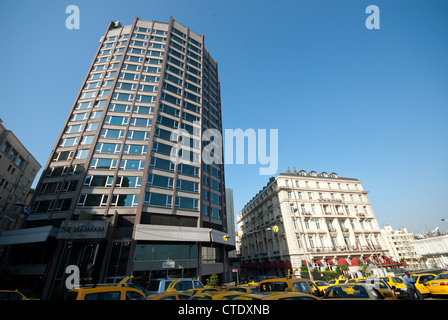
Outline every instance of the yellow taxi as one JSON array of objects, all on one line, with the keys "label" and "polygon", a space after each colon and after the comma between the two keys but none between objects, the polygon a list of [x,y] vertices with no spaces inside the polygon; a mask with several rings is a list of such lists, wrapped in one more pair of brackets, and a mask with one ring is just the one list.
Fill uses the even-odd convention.
[{"label": "yellow taxi", "polygon": [[64,296],[64,300],[137,300],[145,298],[146,296],[143,292],[135,288],[123,285],[104,285],[106,286],[82,287],[68,290]]},{"label": "yellow taxi", "polygon": [[427,273],[423,274],[412,274],[411,276],[414,278],[416,287],[422,295],[429,295],[430,293],[429,288],[428,290],[427,282],[433,280],[438,275]]},{"label": "yellow taxi", "polygon": [[234,298],[234,300],[322,300],[322,298],[307,294],[296,292],[272,292],[270,293],[266,293],[244,294]]},{"label": "yellow taxi", "polygon": [[326,282],[322,280],[316,280],[318,281],[313,281],[313,282],[318,288],[322,293],[325,293],[326,290],[330,285]]},{"label": "yellow taxi", "polygon": [[221,291],[221,289],[208,287],[203,287],[205,288],[199,288],[189,289],[182,292],[191,296],[195,295],[196,294],[205,293]]},{"label": "yellow taxi", "polygon": [[165,293],[149,295],[138,300],[190,300],[191,296],[191,295],[185,293],[177,292],[167,292],[169,293]]},{"label": "yellow taxi", "polygon": [[399,299],[405,299],[407,296],[407,289],[402,279],[396,276],[392,276],[388,276],[380,277],[380,279],[384,281],[391,287],[395,294],[398,300]]},{"label": "yellow taxi", "polygon": [[340,276],[336,279],[334,279],[330,281],[328,281],[328,284],[333,285],[337,284],[341,284],[346,283],[347,279],[346,279],[341,276]]},{"label": "yellow taxi", "polygon": [[17,290],[0,290],[0,300],[39,300],[37,299],[27,298],[27,297]]},{"label": "yellow taxi", "polygon": [[385,300],[384,296],[372,286],[361,283],[354,284],[343,284],[333,285],[328,288],[323,298],[325,300]]},{"label": "yellow taxi", "polygon": [[358,281],[359,284],[364,283],[370,285],[371,285],[376,289],[383,295],[386,300],[397,300],[397,298],[394,292],[390,286],[383,280],[377,279],[365,279],[367,280],[362,280]]},{"label": "yellow taxi", "polygon": [[448,295],[448,272],[445,272],[438,275],[434,279],[427,282],[426,286],[430,292],[431,295]]},{"label": "yellow taxi", "polygon": [[324,295],[321,291],[311,280],[303,278],[275,278],[271,279],[267,279],[260,282],[259,293],[272,292],[284,292],[288,288],[292,288],[291,290],[320,297]]},{"label": "yellow taxi", "polygon": [[255,293],[259,292],[259,286],[255,285],[252,285],[246,284],[244,285],[239,285],[236,287],[234,287],[227,290],[232,291],[236,291],[246,293]]},{"label": "yellow taxi", "polygon": [[357,283],[362,280],[366,280],[366,278],[364,277],[360,278],[355,278],[347,280],[346,283]]},{"label": "yellow taxi", "polygon": [[235,291],[221,291],[219,292],[213,292],[197,294],[193,295],[190,299],[191,300],[232,300],[237,296],[245,294],[246,293]]},{"label": "yellow taxi", "polygon": [[390,276],[391,275],[382,277],[379,278],[389,284],[389,285],[393,290],[394,286],[396,289],[402,289],[406,287],[406,286],[401,278],[394,276]]}]

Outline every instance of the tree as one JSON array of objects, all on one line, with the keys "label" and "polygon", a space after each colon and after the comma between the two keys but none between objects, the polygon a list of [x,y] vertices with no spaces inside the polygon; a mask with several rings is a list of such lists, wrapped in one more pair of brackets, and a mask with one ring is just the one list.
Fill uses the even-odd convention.
[{"label": "tree", "polygon": [[219,279],[217,275],[216,274],[212,274],[209,278],[206,279],[206,285],[210,287],[215,287],[219,285]]}]

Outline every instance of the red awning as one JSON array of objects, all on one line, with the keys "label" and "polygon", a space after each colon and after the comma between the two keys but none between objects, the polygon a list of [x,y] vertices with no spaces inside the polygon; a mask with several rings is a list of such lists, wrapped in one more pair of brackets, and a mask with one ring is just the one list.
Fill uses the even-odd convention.
[{"label": "red awning", "polygon": [[368,258],[366,257],[362,258],[367,262],[371,262],[372,261]]},{"label": "red awning", "polygon": [[302,260],[302,265],[307,265],[307,264],[306,260]]},{"label": "red awning", "polygon": [[359,262],[359,259],[355,257],[351,259],[351,265],[354,266],[358,266]]},{"label": "red awning", "polygon": [[315,259],[314,262],[319,265],[322,265],[322,263],[319,259]]},{"label": "red awning", "polygon": [[334,263],[331,259],[326,259],[326,262],[331,265],[335,264]]},{"label": "red awning", "polygon": [[378,263],[380,260],[376,255],[374,258]]},{"label": "red awning", "polygon": [[276,267],[279,268],[284,268],[284,264],[283,261],[277,261],[276,263]]},{"label": "red awning", "polygon": [[339,258],[337,262],[338,265],[340,265],[344,264],[348,266],[349,265],[347,261],[343,258]]},{"label": "red awning", "polygon": [[285,260],[284,264],[284,268],[290,269],[291,268],[292,268],[291,262],[289,260]]},{"label": "red awning", "polygon": [[399,264],[396,262],[392,261],[389,261],[381,263],[381,266],[386,267],[399,267]]},{"label": "red awning", "polygon": [[386,261],[390,261],[390,258],[386,256],[383,256],[383,257]]}]

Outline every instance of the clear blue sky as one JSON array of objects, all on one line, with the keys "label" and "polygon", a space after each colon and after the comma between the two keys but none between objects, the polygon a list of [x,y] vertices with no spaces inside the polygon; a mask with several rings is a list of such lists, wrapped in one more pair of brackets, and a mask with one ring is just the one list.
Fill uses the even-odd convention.
[{"label": "clear blue sky", "polygon": [[[224,129],[279,129],[279,173],[294,165],[298,170],[336,172],[341,176],[357,178],[362,181],[380,226],[389,223],[396,228],[404,226],[417,233],[439,225],[444,231],[448,226],[439,219],[447,218],[448,164],[448,1],[422,0],[356,0],[346,1],[230,0],[76,1],[41,1],[1,0],[0,5],[0,89],[0,115],[6,127],[14,132],[41,164],[45,165],[97,49],[99,40],[111,20],[119,20],[124,25],[130,25],[136,15],[141,19],[168,22],[170,16],[197,33],[205,35],[206,48],[219,63]],[[259,176],[259,165],[235,165],[226,165],[226,186],[234,189],[235,209],[237,213],[267,182],[270,176]],[[380,8],[380,30],[369,30],[365,27],[366,7],[373,4]],[[72,3],[80,8],[80,30],[67,30],[65,8]]]}]

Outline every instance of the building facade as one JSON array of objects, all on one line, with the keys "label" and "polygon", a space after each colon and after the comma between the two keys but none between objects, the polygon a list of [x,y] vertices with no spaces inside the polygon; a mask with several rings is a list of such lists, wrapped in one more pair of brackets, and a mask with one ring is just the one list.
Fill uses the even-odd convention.
[{"label": "building facade", "polygon": [[422,257],[422,265],[427,268],[434,269],[439,269],[448,270],[448,234],[440,235],[432,235],[430,234],[423,237],[414,240],[412,243],[415,249],[416,253]]},{"label": "building facade", "polygon": [[247,204],[237,215],[238,233],[237,246],[242,262],[240,269],[248,275],[264,274],[281,276],[289,273],[300,274],[301,265],[306,263],[308,270],[317,269],[322,271],[336,269],[338,265],[345,264],[354,277],[358,275],[360,260],[365,264],[379,265],[389,259],[384,254],[386,250],[380,244],[380,229],[367,196],[368,192],[363,189],[361,181],[356,179],[339,177],[335,172],[331,174],[290,170],[270,179],[269,183],[255,196]]},{"label": "building facade", "polygon": [[381,243],[384,248],[387,248],[390,257],[394,260],[403,264],[410,269],[421,269],[420,257],[415,251],[414,247],[412,243],[414,241],[414,237],[413,233],[409,232],[406,227],[404,227],[398,230],[394,230],[390,225],[386,225],[381,231]]},{"label": "building facade", "polygon": [[11,130],[7,130],[3,125],[1,118],[0,120],[0,236],[3,232],[18,228],[22,219],[23,215],[21,215],[22,210],[28,205],[31,196],[30,192],[32,184],[37,174],[41,167],[39,163],[14,134]]},{"label": "building facade", "polygon": [[[227,231],[225,201],[224,167],[221,161],[202,161],[204,149],[213,150],[212,142],[204,133],[210,128],[222,132],[220,90],[217,63],[204,48],[204,38],[171,18],[169,22],[144,21],[136,17],[131,26],[123,26],[118,22],[111,22],[101,39],[99,47],[38,184],[26,229],[40,228],[47,244],[43,247],[35,245],[46,252],[50,242],[55,256],[48,261],[36,259],[45,278],[42,296],[47,297],[64,288],[65,266],[74,265],[80,267],[81,283],[118,281],[125,275],[135,274],[148,278],[171,276],[201,278],[212,274],[225,275],[227,271],[227,249],[234,249],[234,239],[224,240]],[[22,268],[22,274],[36,271]]]}]

